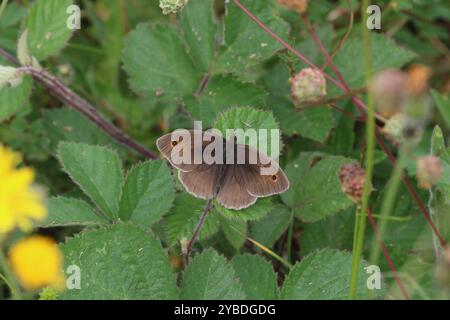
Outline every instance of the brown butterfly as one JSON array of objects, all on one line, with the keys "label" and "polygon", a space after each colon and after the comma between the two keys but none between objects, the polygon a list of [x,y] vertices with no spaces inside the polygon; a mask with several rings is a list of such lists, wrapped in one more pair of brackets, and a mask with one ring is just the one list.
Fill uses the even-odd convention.
[{"label": "brown butterfly", "polygon": [[[238,210],[249,207],[256,202],[257,198],[269,196],[282,193],[289,188],[289,182],[285,174],[274,160],[246,145],[236,143],[235,139],[230,141],[217,134],[198,130],[184,130],[189,133],[187,139],[191,142],[185,144],[184,138],[172,132],[159,138],[156,143],[159,150],[172,165],[179,170],[178,177],[187,191],[196,197],[204,199],[215,199],[226,208]],[[205,150],[211,149],[213,142],[224,147],[222,154],[217,154],[213,151],[214,160],[195,162],[194,160],[196,153],[202,155]],[[186,156],[189,161],[180,160],[174,161],[174,151],[178,152],[179,157]],[[193,143],[195,134],[200,138],[199,144]],[[270,174],[260,174],[265,168]]]}]

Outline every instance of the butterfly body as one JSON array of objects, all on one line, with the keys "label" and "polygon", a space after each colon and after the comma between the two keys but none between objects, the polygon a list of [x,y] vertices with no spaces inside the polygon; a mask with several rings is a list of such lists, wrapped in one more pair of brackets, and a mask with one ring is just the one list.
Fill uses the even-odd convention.
[{"label": "butterfly body", "polygon": [[[185,144],[182,138],[173,133],[167,134],[158,139],[157,144],[158,149],[173,166],[179,170],[178,177],[187,191],[196,197],[204,199],[216,198],[218,202],[228,209],[240,210],[248,207],[255,203],[258,197],[265,197],[284,192],[289,188],[289,182],[285,174],[272,159],[246,145],[240,144],[233,140],[228,140],[219,135],[198,130],[188,130],[189,137],[183,137],[190,142]],[[212,151],[210,159],[199,161],[195,156],[199,154],[203,156],[208,149],[212,149],[214,141],[217,148]],[[174,161],[174,155],[175,147],[181,156],[185,156],[190,161]],[[201,136],[201,142],[193,143],[196,134]],[[264,170],[269,171],[270,174],[262,174]]]}]

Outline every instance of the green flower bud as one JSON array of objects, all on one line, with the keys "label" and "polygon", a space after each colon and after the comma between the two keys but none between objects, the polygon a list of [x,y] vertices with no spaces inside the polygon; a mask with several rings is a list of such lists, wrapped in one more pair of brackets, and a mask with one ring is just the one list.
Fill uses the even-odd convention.
[{"label": "green flower bud", "polygon": [[422,135],[423,131],[422,124],[412,120],[406,115],[402,113],[397,113],[390,117],[383,128],[383,131],[392,142],[400,144],[407,142],[412,144],[416,144],[420,142]]},{"label": "green flower bud", "polygon": [[54,288],[50,287],[44,287],[39,293],[39,300],[58,300],[58,293]]},{"label": "green flower bud", "polygon": [[291,87],[291,93],[294,100],[296,104],[299,104],[319,101],[322,97],[326,96],[327,91],[326,84],[326,80],[321,71],[316,69],[308,68],[304,68],[296,75],[290,79]]},{"label": "green flower bud", "polygon": [[188,0],[160,0],[159,6],[162,10],[164,15],[167,15],[172,13],[175,14],[177,13],[187,4]]}]

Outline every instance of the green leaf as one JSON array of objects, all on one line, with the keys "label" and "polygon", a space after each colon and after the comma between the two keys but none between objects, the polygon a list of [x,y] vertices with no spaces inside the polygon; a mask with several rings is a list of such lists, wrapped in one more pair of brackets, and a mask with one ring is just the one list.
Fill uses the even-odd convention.
[{"label": "green leaf", "polygon": [[217,76],[210,80],[203,95],[199,97],[190,95],[184,98],[185,107],[195,119],[203,121],[205,125],[209,126],[219,113],[224,111],[233,107],[239,107],[252,106],[257,107],[265,105],[266,93],[260,88],[252,84],[241,82],[232,77]]},{"label": "green leaf", "polygon": [[80,187],[102,211],[110,217],[117,217],[119,200],[121,192],[122,180],[121,162],[116,152],[104,147],[68,142],[61,142],[58,151],[58,156],[64,170]]},{"label": "green leaf", "polygon": [[196,91],[200,81],[200,77],[195,70],[174,28],[169,25],[157,24],[153,25],[145,24],[139,24],[134,31],[130,32],[125,39],[125,45],[122,56],[124,68],[128,74],[131,88],[137,93],[145,96],[162,95],[175,99]]},{"label": "green leaf", "polygon": [[[177,196],[174,203],[174,206],[170,212],[166,215],[164,219],[166,226],[168,240],[170,245],[173,245],[183,238],[190,239],[195,227],[199,221],[201,214],[206,203],[204,200],[198,199],[186,193],[182,193]],[[200,232],[200,239],[205,239],[219,231],[219,221],[217,215],[214,213],[209,213]]]},{"label": "green leaf", "polygon": [[444,201],[449,202],[450,194],[450,153],[446,148],[443,133],[439,126],[436,126],[433,131],[431,142],[431,150],[432,154],[440,158],[441,161],[442,175],[441,179],[437,182],[436,187],[439,191],[443,193],[444,197]]},{"label": "green leaf", "polygon": [[83,115],[74,109],[64,108],[59,108],[61,109],[43,110],[44,129],[46,134],[50,141],[50,148],[54,151],[56,151],[58,143],[61,141],[75,142],[108,146],[119,148],[121,147],[109,136],[102,130],[95,125]]},{"label": "green leaf", "polygon": [[438,92],[435,90],[431,90],[431,94],[437,107],[443,118],[447,126],[447,128],[450,128],[450,100],[448,95],[442,95]]},{"label": "green leaf", "polygon": [[354,221],[354,207],[350,207],[350,208],[340,213],[313,223],[305,224],[302,235],[300,239],[300,252],[301,256],[305,256],[313,252],[318,249],[329,248],[343,250],[348,250],[352,249]]},{"label": "green leaf", "polygon": [[233,300],[244,299],[245,297],[241,284],[237,278],[232,266],[228,263],[224,257],[219,255],[214,250],[210,249],[194,257],[184,274],[180,296],[184,300]]},{"label": "green leaf", "polygon": [[217,23],[214,17],[214,1],[194,0],[190,0],[183,10],[182,10],[180,23],[188,46],[190,48],[189,53],[192,59],[199,69],[206,73],[210,70],[214,59],[217,28]]},{"label": "green leaf", "polygon": [[280,98],[270,98],[268,102],[268,106],[271,106],[276,118],[280,123],[280,126],[287,135],[291,136],[296,134],[322,143],[327,139],[331,130],[334,126],[333,116],[331,110],[327,107],[321,107],[307,108],[300,110],[296,109],[292,102],[286,99]]},{"label": "green leaf", "polygon": [[231,219],[227,219],[223,217],[220,217],[220,222],[221,228],[226,238],[235,249],[238,250],[243,246],[246,240],[247,234],[247,222],[243,220]]},{"label": "green leaf", "polygon": [[[289,273],[284,283],[281,293],[281,298],[292,300],[341,300],[348,299],[350,288],[350,281],[352,258],[351,254],[343,252],[326,249],[314,253],[304,258],[301,262],[297,263]],[[367,289],[366,284],[368,274],[364,270],[365,262],[362,261],[359,269],[358,278],[358,285],[357,298],[364,298]]]},{"label": "green leaf", "polygon": [[28,100],[31,92],[32,86],[32,79],[28,76],[24,76],[22,82],[20,85],[13,87],[4,87],[0,89],[0,122],[4,121],[12,116],[22,108]]},{"label": "green leaf", "polygon": [[[339,69],[351,88],[360,88],[364,86],[365,77],[364,56],[361,52],[361,48],[364,48],[363,40],[359,37],[353,37],[347,41],[343,48],[339,52],[334,60],[336,65]],[[381,34],[376,34],[372,33],[371,45],[373,58],[372,65],[373,73],[389,68],[399,68],[412,60],[416,56],[415,53],[397,45],[393,40]],[[330,86],[329,95],[332,96],[343,93],[339,89],[334,86]]]},{"label": "green leaf", "polygon": [[101,217],[83,200],[73,198],[57,197],[53,197],[48,200],[47,206],[48,208],[48,215],[45,221],[36,223],[35,226],[40,227],[50,227],[73,226],[93,226],[107,223],[107,220]]},{"label": "green leaf", "polygon": [[[281,149],[281,135],[278,141],[272,141],[271,134],[271,130],[279,130],[279,127],[272,113],[268,111],[264,111],[248,107],[242,107],[240,108],[233,108],[226,111],[218,116],[213,126],[225,135],[227,129],[243,129],[245,131],[249,129],[253,129],[257,131],[257,137],[256,141],[251,141],[254,139],[246,139],[245,143],[257,150],[260,141],[262,145],[267,145],[268,156],[269,155],[274,158],[278,156]],[[267,129],[266,136],[259,131],[261,129]],[[239,144],[245,142],[238,139]],[[278,148],[276,148],[276,143],[279,143]],[[271,148],[274,143],[275,148]]]},{"label": "green leaf", "polygon": [[311,222],[319,220],[336,213],[351,206],[354,203],[342,192],[338,175],[342,165],[353,161],[353,160],[338,156],[330,156],[322,154],[312,153],[302,153],[299,158],[288,165],[285,171],[291,183],[290,189],[280,196],[288,206],[294,210],[294,214],[303,221]]},{"label": "green leaf", "polygon": [[270,211],[268,215],[259,220],[250,223],[250,235],[253,239],[266,246],[272,248],[275,243],[287,229],[291,221],[291,213],[289,208],[281,204],[276,206]]},{"label": "green leaf", "polygon": [[142,226],[147,227],[156,222],[169,210],[172,205],[175,195],[172,178],[169,170],[165,161],[158,160],[139,164],[133,167],[128,174],[124,186],[119,206],[119,217],[123,220],[130,220]]},{"label": "green leaf", "polygon": [[123,300],[128,299],[177,299],[176,277],[172,270],[167,257],[160,244],[150,233],[130,224],[119,223],[110,227],[87,232],[83,232],[68,240],[61,247],[64,257],[65,268],[74,264],[80,268],[81,276],[80,289],[67,290],[62,294],[61,299],[81,299],[85,300],[98,299],[102,300],[115,299]]},{"label": "green leaf", "polygon": [[[27,10],[22,6],[10,1],[6,7],[1,15],[0,22],[0,46],[4,49],[13,52],[16,50],[18,34],[19,24],[22,20],[23,17],[27,15]],[[2,57],[0,57],[0,64],[5,64],[6,60]]]},{"label": "green leaf", "polygon": [[[274,55],[279,50],[283,48],[281,44],[270,36],[253,21],[236,5],[230,2],[227,6],[227,10],[225,18],[225,28],[224,41],[226,46],[218,59],[217,71],[223,73],[233,73],[237,75],[245,75],[249,69]],[[287,39],[289,29],[289,25],[278,16],[278,10],[275,0],[257,1],[246,0],[242,2],[249,10],[266,24],[271,30],[282,38]]]},{"label": "green leaf", "polygon": [[66,11],[68,7],[72,4],[72,0],[37,0],[32,5],[25,23],[28,34],[28,46],[32,56],[33,56],[38,60],[43,60],[50,56],[58,53],[64,47],[71,36],[72,30],[68,27],[67,22],[70,16]]},{"label": "green leaf", "polygon": [[223,216],[229,219],[237,219],[245,221],[256,220],[261,218],[268,214],[268,212],[273,208],[273,204],[270,198],[259,198],[255,204],[247,208],[240,210],[227,209],[216,202],[214,204],[214,211]]},{"label": "green leaf", "polygon": [[273,300],[277,299],[278,295],[277,277],[273,269],[272,265],[263,258],[255,255],[246,254],[244,255],[239,255],[234,257],[231,262],[236,273],[241,283],[247,299],[252,300]]}]

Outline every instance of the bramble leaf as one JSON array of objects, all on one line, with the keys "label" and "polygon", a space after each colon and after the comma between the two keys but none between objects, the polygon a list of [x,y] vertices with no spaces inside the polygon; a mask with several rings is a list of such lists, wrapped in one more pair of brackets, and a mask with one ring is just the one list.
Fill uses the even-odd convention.
[{"label": "bramble leaf", "polygon": [[121,163],[117,153],[105,147],[95,146],[86,144],[67,142],[59,143],[58,156],[64,170],[80,187],[102,211],[110,217],[117,217],[118,212],[118,208],[122,185],[122,178]]},{"label": "bramble leaf", "polygon": [[119,217],[123,220],[130,220],[144,227],[148,227],[153,223],[158,221],[171,207],[175,197],[175,193],[171,176],[168,168],[166,162],[158,160],[142,163],[135,166],[129,171],[123,188],[122,195],[119,206]]},{"label": "bramble leaf", "polygon": [[98,299],[102,300],[113,299],[178,299],[175,275],[172,270],[167,257],[160,244],[150,233],[130,224],[119,223],[110,227],[81,233],[66,241],[61,247],[64,257],[65,268],[74,265],[80,268],[81,275],[80,289],[68,290],[61,294],[61,299]]},{"label": "bramble leaf", "polygon": [[[248,107],[240,107],[227,110],[218,116],[215,121],[213,127],[219,130],[225,136],[227,129],[235,130],[240,129],[244,130],[244,134],[251,133],[249,129],[254,129],[256,133],[255,139],[251,139],[251,135],[243,137],[247,141],[241,141],[237,135],[238,143],[244,143],[258,150],[263,150],[259,147],[263,146],[267,148],[267,154],[274,158],[276,158],[282,148],[281,141],[281,133],[278,125],[272,113],[268,111],[264,111]],[[272,133],[276,133],[279,134],[272,137]]]},{"label": "bramble leaf", "polygon": [[214,210],[219,214],[227,218],[231,219],[235,219],[247,221],[256,220],[261,218],[268,214],[268,212],[273,208],[273,204],[270,198],[259,198],[255,204],[247,208],[239,210],[228,209],[216,202],[214,204]]},{"label": "bramble leaf", "polygon": [[186,108],[196,120],[204,121],[204,125],[210,125],[219,113],[234,107],[246,107],[244,106],[263,107],[266,103],[266,93],[261,88],[249,83],[243,83],[232,77],[217,76],[211,79],[201,97],[193,96],[187,96],[183,99],[185,104]]},{"label": "bramble leaf", "polygon": [[102,130],[96,126],[84,116],[76,110],[67,108],[62,108],[58,109],[44,110],[43,115],[44,129],[46,134],[50,141],[50,148],[55,152],[59,141],[75,142],[100,145],[105,146],[110,146],[115,148],[119,148],[119,145],[108,135]]},{"label": "bramble leaf", "polygon": [[[322,300],[326,299],[335,300],[341,300],[348,299],[350,288],[350,280],[352,260],[351,254],[344,252],[326,249],[311,254],[298,263],[292,268],[284,282],[281,294],[281,299],[298,300]],[[363,260],[360,265],[358,275],[358,286],[357,297],[364,298],[367,289],[366,284],[368,274],[363,270],[365,264]]]},{"label": "bramble leaf", "polygon": [[266,246],[271,248],[275,243],[282,235],[286,230],[291,222],[291,213],[289,208],[283,205],[279,204],[274,207],[270,211],[266,216],[259,220],[250,222],[250,234],[253,239]]},{"label": "bramble leaf", "polygon": [[277,277],[273,269],[272,265],[263,258],[259,256],[247,254],[239,255],[234,257],[231,262],[236,273],[241,283],[247,299],[252,300],[273,300],[277,299],[278,295]]},{"label": "bramble leaf", "polygon": [[64,47],[71,36],[73,30],[68,27],[68,20],[70,15],[67,12],[68,7],[74,3],[70,0],[36,0],[31,7],[25,24],[28,31],[28,47],[32,55],[38,60],[43,60],[50,56],[58,53]]},{"label": "bramble leaf", "polygon": [[218,255],[214,250],[210,249],[194,257],[184,274],[180,294],[181,299],[198,300],[233,300],[244,299],[245,297],[242,287],[231,264],[227,262],[225,257]]},{"label": "bramble leaf", "polygon": [[198,69],[206,73],[211,69],[211,66],[214,62],[216,35],[218,29],[216,20],[214,16],[214,1],[194,0],[190,0],[181,13],[181,19],[180,23],[182,28],[184,37],[189,48],[190,48],[189,53],[193,61],[198,67]]},{"label": "bramble leaf", "polygon": [[[173,245],[183,238],[190,239],[195,227],[199,221],[202,212],[205,205],[205,200],[198,199],[186,193],[182,193],[177,196],[174,203],[174,206],[170,212],[166,215],[164,220],[165,222],[169,244]],[[209,213],[201,230],[200,235],[200,239],[205,239],[217,232],[219,229],[219,222],[215,213]]]},{"label": "bramble leaf", "polygon": [[22,79],[22,83],[16,86],[12,87],[6,87],[0,88],[0,123],[5,120],[6,120],[12,116],[16,113],[25,105],[29,98],[31,92],[32,86],[32,79],[28,76],[23,76]]},{"label": "bramble leaf", "polygon": [[48,208],[48,215],[45,221],[36,223],[35,226],[40,227],[50,227],[73,226],[93,226],[105,224],[109,221],[100,216],[84,201],[80,199],[60,197],[53,197],[49,199],[47,204]]},{"label": "bramble leaf", "polygon": [[[228,73],[245,76],[249,69],[274,55],[279,50],[283,47],[281,44],[271,37],[253,21],[235,4],[231,2],[228,4],[225,19],[225,28],[224,41],[226,46],[218,59],[217,72]],[[255,15],[259,18],[274,32],[283,39],[287,39],[289,29],[289,25],[278,16],[278,11],[275,0],[259,1],[245,0],[241,2]]]},{"label": "bramble leaf", "polygon": [[136,28],[126,36],[122,58],[124,68],[129,77],[129,82],[131,87],[135,92],[144,96],[164,96],[170,99],[180,98],[186,94],[192,94],[196,91],[200,81],[200,77],[194,67],[183,46],[181,41],[173,27],[167,24],[139,24]]},{"label": "bramble leaf", "polygon": [[247,234],[247,222],[244,220],[232,219],[228,219],[221,216],[219,217],[221,228],[226,238],[235,249],[238,250],[243,246],[246,240]]},{"label": "bramble leaf", "polygon": [[[364,57],[360,49],[364,47],[363,40],[359,37],[353,37],[346,42],[334,59],[336,65],[351,88],[360,88],[364,86],[365,76],[365,66]],[[409,50],[398,45],[391,39],[384,35],[372,33],[371,45],[372,51],[372,72],[375,73],[387,68],[399,68],[412,60],[417,55]],[[342,94],[342,91],[333,85],[330,85],[329,95],[334,96],[338,94]]]},{"label": "bramble leaf", "polygon": [[287,166],[285,171],[291,182],[290,189],[280,196],[283,200],[293,211],[296,217],[304,221],[311,222],[319,220],[336,213],[354,204],[341,189],[339,178],[339,172],[343,164],[352,162],[353,160],[338,156],[329,156],[324,154],[314,153],[302,153],[298,158]]}]

